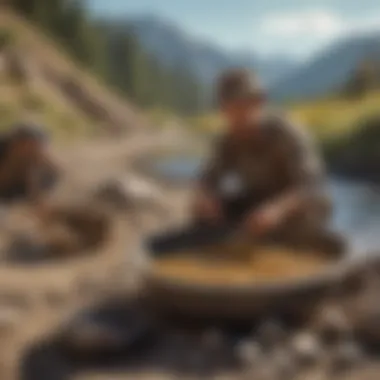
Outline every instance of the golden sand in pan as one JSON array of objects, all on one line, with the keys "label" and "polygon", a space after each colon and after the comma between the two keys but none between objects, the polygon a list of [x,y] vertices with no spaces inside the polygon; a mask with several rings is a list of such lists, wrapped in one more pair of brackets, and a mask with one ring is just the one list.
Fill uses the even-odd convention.
[{"label": "golden sand in pan", "polygon": [[242,284],[253,281],[262,282],[267,282],[279,279],[293,279],[311,276],[322,272],[324,268],[331,264],[331,260],[324,255],[308,252],[297,252],[282,248],[240,248],[234,252],[231,248],[223,251],[215,249],[205,252],[194,254],[187,252],[157,260],[153,267],[153,271],[158,276],[190,282],[203,282],[207,284]]}]

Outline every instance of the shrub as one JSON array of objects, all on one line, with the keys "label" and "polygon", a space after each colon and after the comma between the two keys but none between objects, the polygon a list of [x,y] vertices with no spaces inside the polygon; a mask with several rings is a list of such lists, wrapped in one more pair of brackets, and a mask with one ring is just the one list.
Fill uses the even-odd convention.
[{"label": "shrub", "polygon": [[1,51],[11,44],[13,41],[14,40],[14,36],[9,30],[5,29],[0,29],[0,51]]}]

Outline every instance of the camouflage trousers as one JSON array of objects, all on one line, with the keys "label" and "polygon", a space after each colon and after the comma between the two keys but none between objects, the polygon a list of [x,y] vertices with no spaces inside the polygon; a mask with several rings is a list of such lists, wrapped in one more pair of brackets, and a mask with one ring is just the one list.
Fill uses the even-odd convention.
[{"label": "camouflage trousers", "polygon": [[[329,229],[328,224],[332,210],[329,201],[321,197],[312,201],[301,211],[296,215],[282,223],[278,228],[263,239],[263,243],[288,246],[298,249],[312,250],[334,254],[339,254],[345,250],[345,242],[343,237]],[[235,223],[244,218],[248,211],[254,210],[254,205],[249,200],[243,199],[233,202],[222,202],[224,214],[229,223]]]},{"label": "camouflage trousers", "polygon": [[339,254],[345,251],[345,242],[342,236],[339,234],[322,225],[314,224],[307,224],[301,220],[297,223],[284,225],[279,227],[277,230],[265,237],[264,242],[270,244],[282,245],[301,250],[307,250],[330,254]]}]

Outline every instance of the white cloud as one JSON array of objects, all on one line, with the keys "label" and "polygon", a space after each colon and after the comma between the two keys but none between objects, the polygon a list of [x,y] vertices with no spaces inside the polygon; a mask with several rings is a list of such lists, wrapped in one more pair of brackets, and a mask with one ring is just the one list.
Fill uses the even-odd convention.
[{"label": "white cloud", "polygon": [[262,20],[259,26],[259,30],[266,35],[270,35],[286,37],[295,37],[309,35],[317,37],[329,37],[334,36],[342,32],[345,28],[345,24],[341,18],[331,12],[320,10],[308,10],[296,12],[276,14],[272,14]]},{"label": "white cloud", "polygon": [[350,31],[356,32],[354,31],[364,32],[374,30],[380,30],[380,14],[373,14],[373,15],[360,19],[355,22],[352,23],[352,27],[347,29]]},{"label": "white cloud", "polygon": [[[257,41],[261,40],[263,49],[269,51],[286,51],[301,56],[307,56],[317,49],[322,47],[338,37],[352,33],[363,32],[380,29],[380,14],[370,14],[357,18],[345,18],[329,9],[306,9],[297,11],[269,14],[260,21],[256,30]],[[264,46],[264,40],[267,47]]]}]

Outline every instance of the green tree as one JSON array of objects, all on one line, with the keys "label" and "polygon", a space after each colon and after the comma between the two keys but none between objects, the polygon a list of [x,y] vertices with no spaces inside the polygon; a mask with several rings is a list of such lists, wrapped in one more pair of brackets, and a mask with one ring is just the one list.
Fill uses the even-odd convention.
[{"label": "green tree", "polygon": [[173,68],[163,65],[143,48],[130,28],[125,23],[101,22],[93,20],[81,0],[10,0],[13,7],[35,23],[57,41],[77,61],[91,70],[126,96],[134,101],[142,107],[160,107],[188,115],[196,113],[200,109],[202,90],[197,78],[185,61]]},{"label": "green tree", "polygon": [[378,77],[377,68],[375,63],[371,61],[365,61],[360,64],[355,71],[343,89],[344,95],[354,98],[362,97],[368,92],[375,88],[378,81]]}]

